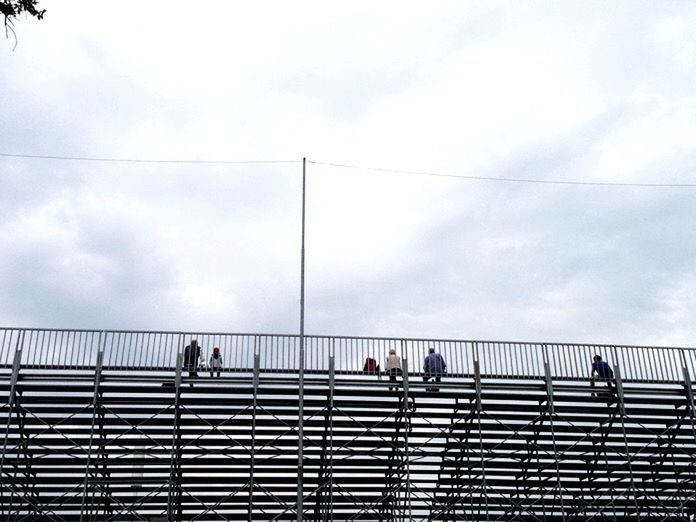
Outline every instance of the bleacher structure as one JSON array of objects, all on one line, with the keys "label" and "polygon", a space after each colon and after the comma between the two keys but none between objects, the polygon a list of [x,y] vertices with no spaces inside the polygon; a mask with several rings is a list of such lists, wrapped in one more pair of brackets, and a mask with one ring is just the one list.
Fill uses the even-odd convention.
[{"label": "bleacher structure", "polygon": [[[0,428],[3,432],[0,466],[0,520],[109,521],[319,520],[402,521],[696,521],[696,429],[692,377],[696,371],[696,351],[684,348],[305,336],[301,352],[299,336],[208,333],[40,330],[0,328]],[[207,360],[214,346],[220,346],[225,370],[219,379],[200,369],[195,377],[182,368],[184,347],[197,338]],[[366,356],[383,363],[391,347],[401,356],[404,375],[393,390],[386,375],[362,372]],[[449,364],[437,391],[426,389],[421,363],[432,346]],[[590,367],[594,354],[601,354],[613,367],[616,381],[611,389],[601,382],[590,386]],[[304,389],[299,388],[299,370],[303,367]]]}]

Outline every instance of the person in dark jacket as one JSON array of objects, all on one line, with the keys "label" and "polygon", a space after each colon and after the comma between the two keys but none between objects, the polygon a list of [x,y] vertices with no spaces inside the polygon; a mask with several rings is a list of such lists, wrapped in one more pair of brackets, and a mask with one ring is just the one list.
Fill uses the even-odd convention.
[{"label": "person in dark jacket", "polygon": [[377,362],[373,357],[368,355],[364,362],[363,371],[364,373],[373,374],[378,374],[380,370],[380,366]]},{"label": "person in dark jacket", "polygon": [[607,382],[608,389],[613,390],[613,385],[614,373],[609,364],[605,361],[603,361],[601,355],[594,355],[591,371],[591,385],[594,386],[595,382],[595,374],[597,374],[599,380]]},{"label": "person in dark jacket", "polygon": [[201,348],[198,344],[198,342],[196,339],[192,339],[190,345],[186,346],[184,350],[184,359],[183,363],[184,369],[189,372],[189,377],[198,377],[197,369],[201,355]]},{"label": "person in dark jacket", "polygon": [[[436,383],[441,383],[441,376],[446,372],[446,363],[441,355],[441,354],[435,352],[435,347],[429,347],[429,353],[425,358],[423,367],[425,374],[423,378],[426,383],[432,378]],[[426,391],[439,391],[439,388],[426,388]]]}]

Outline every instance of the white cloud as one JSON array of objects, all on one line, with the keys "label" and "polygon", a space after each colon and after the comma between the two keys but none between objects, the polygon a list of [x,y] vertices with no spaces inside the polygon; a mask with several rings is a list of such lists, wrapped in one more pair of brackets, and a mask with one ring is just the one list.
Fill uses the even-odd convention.
[{"label": "white cloud", "polygon": [[[19,23],[19,46],[0,48],[0,89],[10,102],[0,106],[1,135],[5,152],[123,157],[215,159],[309,159],[437,172],[522,178],[690,182],[695,163],[694,54],[693,7],[685,4],[535,5],[439,3],[426,9],[416,3],[290,4],[275,2],[247,5],[213,1],[193,14],[188,3],[148,2],[135,14],[118,3],[47,3],[47,20]],[[307,326],[311,333],[690,344],[696,330],[686,316],[694,253],[692,189],[654,190],[515,185],[427,178],[308,164],[307,237]],[[55,162],[4,158],[2,164],[0,285],[9,290],[0,310],[0,324],[296,332],[299,297],[300,166],[192,166]]]}]

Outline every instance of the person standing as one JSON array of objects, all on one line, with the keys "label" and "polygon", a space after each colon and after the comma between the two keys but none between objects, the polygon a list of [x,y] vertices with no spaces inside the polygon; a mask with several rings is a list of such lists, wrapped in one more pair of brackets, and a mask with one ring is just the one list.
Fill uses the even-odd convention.
[{"label": "person standing", "polygon": [[189,373],[189,377],[198,377],[197,369],[199,360],[201,356],[201,348],[198,344],[198,342],[196,339],[192,339],[190,345],[186,346],[184,350],[184,367]]},{"label": "person standing", "polygon": [[[430,379],[434,379],[434,382],[439,383],[441,382],[441,376],[446,372],[446,363],[441,355],[441,354],[435,352],[435,347],[429,347],[429,354],[425,357],[423,369],[425,373],[423,380],[427,383]],[[426,391],[439,391],[440,388],[426,387]]]},{"label": "person standing", "polygon": [[402,375],[401,359],[396,353],[396,349],[392,347],[389,351],[389,355],[386,361],[386,372],[390,379],[390,385],[389,390],[398,390],[397,377]]},{"label": "person standing", "polygon": [[218,378],[219,378],[222,370],[223,364],[222,358],[220,352],[220,347],[213,347],[213,353],[210,358],[209,364],[210,375],[212,379],[214,373],[216,373]]}]

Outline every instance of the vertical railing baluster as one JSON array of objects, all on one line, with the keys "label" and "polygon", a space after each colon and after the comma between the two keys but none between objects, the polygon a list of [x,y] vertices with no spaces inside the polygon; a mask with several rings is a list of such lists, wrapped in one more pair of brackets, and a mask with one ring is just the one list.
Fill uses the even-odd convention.
[{"label": "vertical railing baluster", "polygon": [[661,367],[659,357],[656,357],[655,350],[648,348],[641,348],[642,353],[644,354],[643,359],[649,363],[641,367],[642,370],[641,377],[646,380],[659,380]]},{"label": "vertical railing baluster", "polygon": [[[55,366],[55,362],[54,362],[52,357],[50,357],[48,351],[45,347],[46,330],[38,330],[36,333],[36,349],[39,353],[39,357],[44,358],[45,356],[47,363],[46,362],[47,367],[50,364]],[[51,361],[50,363],[47,361]]]},{"label": "vertical railing baluster", "polygon": [[7,329],[3,327],[0,331],[2,332],[2,341],[0,341],[0,364],[4,365],[8,363],[6,352],[6,343]]},{"label": "vertical railing baluster", "polygon": [[662,379],[667,379],[665,370],[666,368],[665,361],[665,357],[666,351],[664,350],[659,350],[661,353],[659,359],[660,359],[659,363],[660,367],[660,375]]},{"label": "vertical railing baluster", "polygon": [[116,341],[116,345],[114,349],[114,365],[118,367],[122,367],[123,363],[124,351],[121,346],[122,346],[122,338],[124,333],[119,331],[115,333]]},{"label": "vertical railing baluster", "polygon": [[636,357],[638,354],[638,348],[632,346],[628,354],[628,359],[631,366],[631,376],[635,379],[637,375],[640,379],[640,365],[636,364]]},{"label": "vertical railing baluster", "polygon": [[74,332],[70,332],[70,344],[69,348],[66,353],[66,358],[64,363],[65,367],[70,368],[73,361],[73,357],[75,353],[75,345],[79,332]]},{"label": "vertical railing baluster", "polygon": [[582,370],[587,366],[587,354],[583,354],[580,346],[574,345],[573,347],[573,351],[575,363],[575,372],[579,378],[585,376],[582,374],[586,373]]},{"label": "vertical railing baluster", "polygon": [[682,350],[674,349],[669,352],[672,354],[672,373],[671,380],[677,380],[681,378],[681,368],[680,364],[681,358],[680,360]]},{"label": "vertical railing baluster", "polygon": [[38,363],[41,359],[41,350],[39,347],[39,335],[40,331],[32,328],[29,335],[29,344],[33,353],[31,358],[34,360],[34,364],[38,369],[42,366]]},{"label": "vertical railing baluster", "polygon": [[70,362],[69,366],[76,370],[79,366],[79,355],[82,348],[82,342],[83,332],[81,331],[75,332],[72,352],[71,352],[69,360]]},{"label": "vertical railing baluster", "polygon": [[562,354],[563,359],[564,371],[564,376],[567,378],[576,378],[575,374],[576,372],[574,368],[574,361],[571,354],[566,345],[562,344],[558,344],[557,347],[558,351]]},{"label": "vertical railing baluster", "polygon": [[504,375],[507,365],[507,357],[508,347],[509,343],[501,343],[497,342],[493,344],[494,348],[496,364],[496,369],[495,373],[496,377],[499,376]]},{"label": "vertical railing baluster", "polygon": [[646,380],[656,380],[660,378],[661,365],[660,364],[659,357],[656,357],[654,349],[648,348],[641,349],[646,353],[646,358],[650,362],[649,366],[645,367],[647,371],[647,375],[645,377]]},{"label": "vertical railing baluster", "polygon": [[[168,362],[164,359],[165,355],[165,351],[168,351],[168,349],[162,347],[163,338],[165,338],[165,334],[159,332],[152,343],[157,345],[156,351],[157,353],[156,366],[161,369],[168,366]],[[165,341],[165,347],[167,344],[165,339]]]},{"label": "vertical railing baluster", "polygon": [[[63,340],[65,331],[60,331],[56,332],[56,347],[58,348],[53,350],[53,355],[52,359],[54,365],[60,364],[62,360],[62,355],[64,343]],[[56,356],[56,350],[58,354],[56,358]]]},{"label": "vertical railing baluster", "polygon": [[36,362],[36,351],[33,345],[34,330],[28,330],[29,335],[28,336],[28,341],[26,340],[27,336],[26,335],[27,331],[25,331],[25,339],[24,344],[26,345],[22,350],[27,353],[31,360],[31,365],[38,366]]}]

